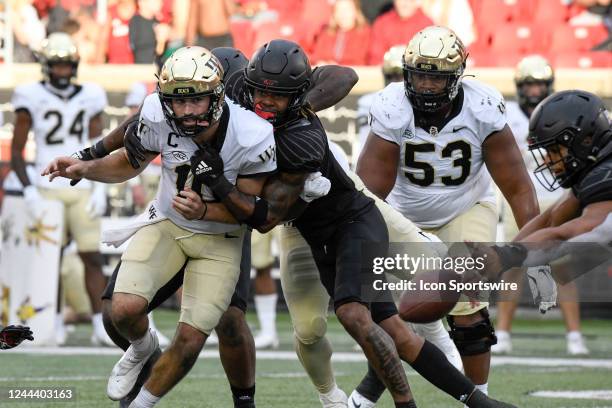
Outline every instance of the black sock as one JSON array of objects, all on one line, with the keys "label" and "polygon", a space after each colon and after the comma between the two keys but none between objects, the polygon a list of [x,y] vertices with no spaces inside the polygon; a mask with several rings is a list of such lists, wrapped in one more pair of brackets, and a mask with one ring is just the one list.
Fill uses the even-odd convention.
[{"label": "black sock", "polygon": [[235,387],[230,385],[234,403],[234,408],[255,408],[255,401],[254,397],[255,393],[255,384],[251,387],[244,389]]},{"label": "black sock", "polygon": [[386,387],[378,377],[375,371],[372,366],[368,363],[368,370],[366,374],[359,384],[356,389],[360,394],[369,400],[373,402],[377,402],[385,391]]},{"label": "black sock", "polygon": [[474,390],[476,386],[449,362],[444,354],[433,344],[425,340],[424,344],[419,354],[411,366],[423,377],[438,388],[444,391],[461,402],[465,402]]},{"label": "black sock", "polygon": [[473,408],[517,408],[516,406],[490,398],[481,391],[476,389],[469,397],[465,403],[468,407]]},{"label": "black sock", "polygon": [[395,408],[417,408],[417,406],[414,400],[412,400],[408,402],[396,402],[395,404]]}]

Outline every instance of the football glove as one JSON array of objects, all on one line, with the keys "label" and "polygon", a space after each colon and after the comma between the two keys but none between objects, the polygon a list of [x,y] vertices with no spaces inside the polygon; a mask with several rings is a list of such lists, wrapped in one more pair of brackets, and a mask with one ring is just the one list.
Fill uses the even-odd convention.
[{"label": "football glove", "polygon": [[323,176],[321,172],[315,172],[309,174],[305,181],[303,190],[300,194],[300,198],[305,202],[309,203],[316,199],[320,198],[328,194],[331,187],[331,183],[330,180]]},{"label": "football glove", "polygon": [[10,349],[15,347],[25,340],[34,341],[33,334],[29,327],[25,326],[17,325],[10,325],[0,330],[0,349]]},{"label": "football glove", "polygon": [[144,161],[146,158],[145,154],[146,150],[142,144],[141,139],[139,135],[139,121],[133,121],[127,124],[126,130],[124,134],[124,146],[127,153],[128,159],[130,163],[134,169],[138,169],[141,167],[140,162]]},{"label": "football glove", "polygon": [[542,266],[527,268],[527,276],[529,285],[535,304],[539,306],[540,313],[544,314],[556,305],[557,301],[557,285],[552,275],[550,265],[544,265]]},{"label": "football glove", "polygon": [[223,200],[230,192],[234,186],[224,177],[224,164],[219,152],[209,146],[204,146],[197,151],[191,158],[191,171],[194,175],[194,179],[210,188],[214,194],[219,200]]}]

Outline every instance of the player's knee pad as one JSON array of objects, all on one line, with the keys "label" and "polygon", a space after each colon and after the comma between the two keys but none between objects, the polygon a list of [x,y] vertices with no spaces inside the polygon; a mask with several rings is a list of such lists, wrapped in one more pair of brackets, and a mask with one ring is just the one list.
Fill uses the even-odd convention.
[{"label": "player's knee pad", "polygon": [[294,322],[294,335],[297,341],[303,344],[308,345],[314,344],[325,336],[327,328],[327,321],[325,317],[321,316],[316,316],[307,321]]},{"label": "player's knee pad", "polygon": [[494,328],[490,320],[488,311],[485,309],[478,311],[483,319],[470,325],[464,326],[457,325],[453,316],[448,314],[447,319],[450,329],[449,333],[455,344],[461,356],[470,356],[490,352],[491,346],[497,344],[497,339]]}]

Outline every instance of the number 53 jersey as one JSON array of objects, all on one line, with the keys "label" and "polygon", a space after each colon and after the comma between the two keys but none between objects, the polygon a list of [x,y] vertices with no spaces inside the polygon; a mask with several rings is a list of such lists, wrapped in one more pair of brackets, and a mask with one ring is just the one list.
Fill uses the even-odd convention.
[{"label": "number 53 jersey", "polygon": [[[215,234],[233,231],[237,229],[239,225],[186,219],[172,207],[172,199],[187,186],[198,193],[204,201],[215,201],[214,197],[208,186],[196,184],[191,169],[190,159],[199,148],[191,137],[178,137],[174,128],[170,126],[164,115],[159,96],[155,93],[148,96],[144,101],[140,117],[139,132],[142,144],[148,151],[161,153],[161,179],[156,199],[160,212],[178,226],[193,232]],[[212,145],[217,148],[224,163],[224,174],[230,183],[235,184],[240,177],[261,177],[276,171],[275,143],[272,125],[252,112],[236,105],[227,98]]]},{"label": "number 53 jersey", "polygon": [[[35,138],[36,149],[35,168],[38,176],[46,165],[57,157],[69,155],[84,148],[89,144],[89,124],[91,119],[102,112],[107,104],[107,98],[104,90],[98,84],[88,83],[74,86],[72,92],[63,95],[57,94],[49,87],[42,82],[37,82],[16,87],[11,101],[15,112],[22,110],[28,112],[32,120],[32,128]],[[31,182],[40,187],[53,189],[70,187],[68,179],[58,178],[51,183],[45,178],[39,177]],[[74,187],[88,190],[91,186],[88,181],[84,180]]]},{"label": "number 53 jersey", "polygon": [[490,176],[484,165],[482,145],[486,138],[506,125],[505,105],[502,95],[494,89],[477,81],[463,81],[447,123],[440,129],[435,128],[425,129],[416,126],[412,107],[405,93],[404,84],[400,82],[390,84],[377,95],[370,111],[371,130],[375,135],[400,146],[400,153],[396,182],[386,201],[420,227],[425,229],[438,228],[469,209],[478,202],[496,203]]}]

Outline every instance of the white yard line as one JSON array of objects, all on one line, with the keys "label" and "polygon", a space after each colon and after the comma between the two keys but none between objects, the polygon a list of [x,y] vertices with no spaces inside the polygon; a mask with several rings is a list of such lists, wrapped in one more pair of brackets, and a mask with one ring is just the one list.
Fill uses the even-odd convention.
[{"label": "white yard line", "polygon": [[[561,367],[565,366],[589,368],[599,368],[612,369],[612,359],[586,359],[522,357],[492,356],[492,366],[500,366],[515,365],[539,367]],[[5,355],[15,354],[38,355],[61,356],[116,356],[121,355],[121,350],[114,348],[92,347],[22,347],[4,351],[1,353]],[[292,351],[274,351],[265,350],[256,352],[258,360],[272,360],[297,361],[297,355]],[[354,352],[335,352],[332,357],[332,361],[337,362],[365,362],[366,360],[362,353]],[[205,350],[200,354],[200,358],[218,358],[219,355],[217,350]]]}]

